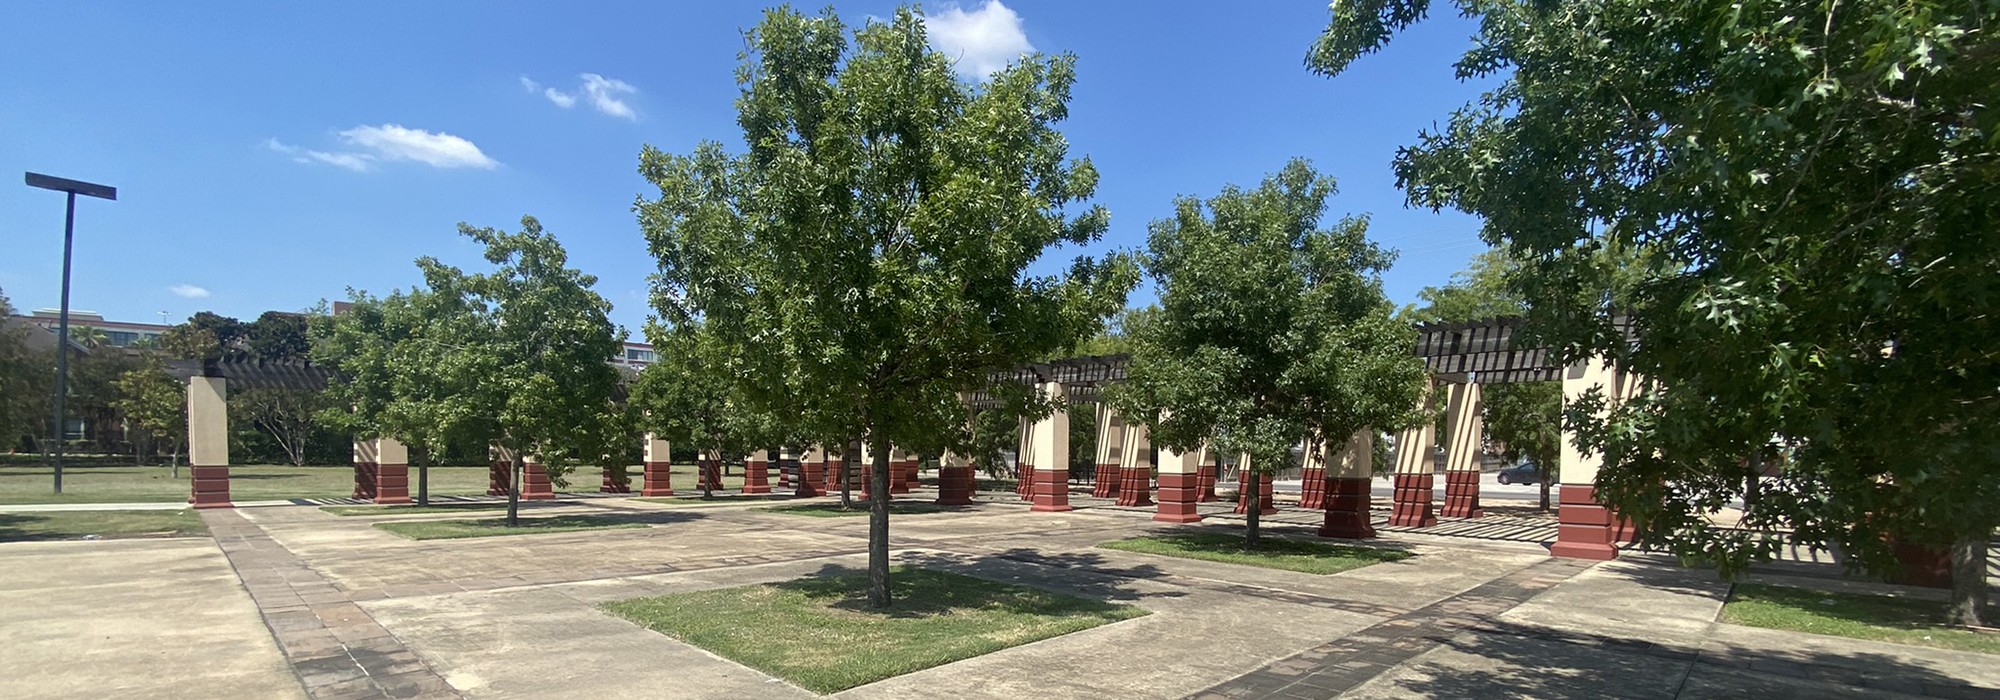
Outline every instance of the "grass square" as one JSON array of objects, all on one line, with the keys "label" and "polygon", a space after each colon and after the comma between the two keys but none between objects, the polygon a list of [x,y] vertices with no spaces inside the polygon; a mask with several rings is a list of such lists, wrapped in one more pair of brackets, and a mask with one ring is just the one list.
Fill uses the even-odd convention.
[{"label": "grass square", "polygon": [[1945,603],[1875,595],[1828,592],[1792,587],[1744,583],[1736,585],[1722,611],[1722,621],[1733,624],[1964,651],[2000,654],[2000,635],[1949,626],[1943,621]]},{"label": "grass square", "polygon": [[189,536],[206,536],[208,532],[198,513],[191,509],[172,510],[41,511],[8,513],[0,513],[0,541],[38,541],[82,539],[89,536],[107,539]]},{"label": "grass square", "polygon": [[765,584],[611,602],[600,607],[615,615],[816,692],[830,693],[1003,649],[1148,614],[1138,607],[1075,597],[1028,587],[927,569],[897,566],[891,572],[892,608],[879,612],[866,607],[866,573],[846,573]]},{"label": "grass square", "polygon": [[1278,569],[1313,574],[1333,574],[1383,562],[1399,561],[1415,555],[1403,551],[1264,537],[1258,550],[1245,549],[1243,536],[1223,533],[1181,533],[1141,537],[1101,543],[1099,547],[1124,551]]}]

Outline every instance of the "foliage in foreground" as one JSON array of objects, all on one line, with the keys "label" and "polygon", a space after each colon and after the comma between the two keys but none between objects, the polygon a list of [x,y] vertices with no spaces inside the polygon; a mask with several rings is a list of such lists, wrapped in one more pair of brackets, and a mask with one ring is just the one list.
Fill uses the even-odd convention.
[{"label": "foliage in foreground", "polygon": [[1242,538],[1220,533],[1185,533],[1179,534],[1141,537],[1102,543],[1100,547],[1125,551],[1279,569],[1312,574],[1334,574],[1379,563],[1398,561],[1414,556],[1406,552],[1394,550],[1284,539],[1265,539],[1254,549],[1246,548]]},{"label": "foliage in foreground", "polygon": [[[1985,550],[2000,513],[2000,318],[2000,234],[2000,32],[2000,2],[1602,0],[1591,3],[1459,0],[1481,29],[1457,67],[1464,78],[1501,78],[1499,85],[1397,154],[1395,169],[1412,205],[1463,210],[1484,219],[1484,237],[1527,263],[1509,282],[1531,302],[1531,320],[1564,362],[1596,355],[1651,382],[1651,391],[1618,406],[1587,396],[1569,412],[1584,449],[1604,455],[1598,494],[1637,524],[1642,540],[1715,563],[1728,576],[1793,544],[1839,547],[1850,563],[1875,571],[1894,570],[1896,542],[1950,550],[1954,576],[1953,620],[1977,624],[1986,595]],[[1335,75],[1429,12],[1430,0],[1335,2],[1331,23],[1306,58],[1310,68]],[[1610,298],[1619,267],[1605,264],[1604,250],[1630,250],[1643,262],[1642,281],[1625,300]],[[1760,488],[1738,529],[1710,528],[1708,515]],[[1775,480],[1752,477],[1782,455],[1788,458]],[[1627,319],[1637,339],[1627,342],[1618,320]]]},{"label": "foliage in foreground", "polygon": [[1043,590],[921,568],[897,567],[891,580],[899,604],[895,613],[870,610],[866,596],[868,578],[859,572],[817,576],[785,582],[618,601],[602,606],[608,612],[816,692],[829,693],[1031,642],[1148,614],[1136,607],[1074,597]]}]

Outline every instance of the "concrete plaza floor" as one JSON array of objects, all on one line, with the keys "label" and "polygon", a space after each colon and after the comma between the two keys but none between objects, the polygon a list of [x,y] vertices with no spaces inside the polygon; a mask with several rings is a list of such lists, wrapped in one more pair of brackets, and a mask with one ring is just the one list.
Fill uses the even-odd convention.
[{"label": "concrete plaza floor", "polygon": [[[962,511],[893,517],[892,552],[905,562],[1144,607],[1152,614],[838,692],[842,698],[1063,698],[1570,697],[2000,697],[2000,659],[1990,656],[1733,626],[1716,621],[1727,587],[1709,572],[1685,570],[1643,554],[1604,564],[1551,559],[1537,539],[1546,526],[1526,515],[1444,523],[1426,532],[1391,528],[1377,544],[1416,552],[1414,558],[1323,576],[1122,552],[1095,547],[1102,541],[1205,526],[1231,532],[1239,522],[1218,512],[1203,526],[1160,526],[1143,513],[1077,497],[1078,511],[1035,514],[1006,494],[982,494],[983,504]],[[371,526],[385,517],[338,517],[304,505],[205,511],[213,538],[0,544],[0,698],[298,698],[811,698],[815,694],[598,611],[601,602],[859,569],[865,564],[866,518],[808,518],[757,510],[763,503],[654,503],[628,498],[590,498],[537,507],[533,514],[620,514],[643,518],[651,528],[413,542]],[[1266,521],[1276,534],[1310,536],[1311,512],[1287,511]],[[1864,584],[1763,574],[1772,581],[1850,587]],[[487,513],[396,516],[396,520],[490,517]],[[1833,575],[1799,563],[1786,574]]]}]

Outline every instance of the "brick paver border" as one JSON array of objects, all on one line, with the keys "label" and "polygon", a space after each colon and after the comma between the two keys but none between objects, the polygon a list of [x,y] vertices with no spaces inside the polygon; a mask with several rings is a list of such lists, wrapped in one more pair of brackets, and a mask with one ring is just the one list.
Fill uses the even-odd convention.
[{"label": "brick paver border", "polygon": [[462,697],[446,681],[363,610],[339,588],[234,510],[201,510],[202,518],[251,596],[307,694],[316,700],[369,700],[385,698],[420,698],[431,700]]}]

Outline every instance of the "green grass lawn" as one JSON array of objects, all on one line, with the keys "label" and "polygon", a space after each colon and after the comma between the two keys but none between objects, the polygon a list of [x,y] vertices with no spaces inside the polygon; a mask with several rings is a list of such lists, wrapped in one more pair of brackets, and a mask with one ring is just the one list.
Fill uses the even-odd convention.
[{"label": "green grass lawn", "polygon": [[646,523],[617,517],[582,515],[567,515],[544,517],[521,517],[517,527],[508,527],[504,517],[469,520],[451,520],[375,523],[374,527],[417,540],[446,539],[552,533],[590,530],[639,528],[648,527]]},{"label": "green grass lawn", "polygon": [[[843,508],[838,502],[828,503],[813,503],[765,507],[754,509],[761,511],[813,517],[851,517],[867,516],[870,511],[869,503],[856,497],[854,508]],[[889,505],[890,513],[896,515],[911,515],[937,513],[964,509],[917,501],[898,502],[893,500]]]},{"label": "green grass lawn", "polygon": [[386,516],[420,514],[457,513],[498,510],[503,512],[507,506],[505,502],[472,502],[470,503],[440,503],[427,506],[409,505],[368,505],[346,506],[322,506],[320,510],[331,514],[343,516]]},{"label": "green grass lawn", "polygon": [[891,574],[893,608],[881,613],[866,608],[866,575],[859,573],[621,601],[602,605],[608,612],[819,693],[829,693],[1023,644],[1148,614],[1136,607],[1074,597],[1016,585],[931,570],[897,567]]},{"label": "green grass lawn", "polygon": [[90,534],[107,539],[173,536],[204,536],[208,533],[205,524],[193,509],[177,510],[119,511],[84,511],[0,513],[0,542],[15,541],[68,540],[81,539]]},{"label": "green grass lawn", "polygon": [[2000,635],[1949,627],[1942,623],[1944,603],[1870,595],[1826,592],[1799,588],[1746,583],[1736,585],[1722,611],[1722,621],[1734,624],[2000,655]]},{"label": "green grass lawn", "polygon": [[1333,574],[1383,562],[1397,561],[1414,556],[1402,551],[1264,537],[1258,550],[1243,549],[1244,539],[1241,535],[1214,533],[1186,533],[1143,537],[1100,543],[1100,547],[1125,551],[1287,570],[1313,574]]},{"label": "green grass lawn", "polygon": [[[184,501],[190,493],[189,469],[183,466],[177,479],[166,466],[64,467],[64,494],[53,495],[51,470],[45,465],[30,466],[0,466],[0,504],[139,502],[163,502]],[[341,498],[353,495],[353,472],[350,466],[307,466],[244,465],[231,467],[231,496],[234,501],[281,500],[299,498]],[[431,467],[429,492],[433,495],[483,495],[487,485],[486,467]],[[411,468],[411,495],[416,492],[417,469]],[[593,473],[590,490],[596,490],[597,482]]]}]

